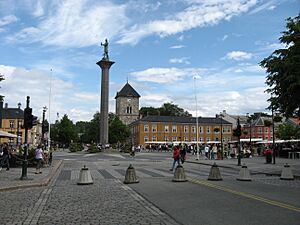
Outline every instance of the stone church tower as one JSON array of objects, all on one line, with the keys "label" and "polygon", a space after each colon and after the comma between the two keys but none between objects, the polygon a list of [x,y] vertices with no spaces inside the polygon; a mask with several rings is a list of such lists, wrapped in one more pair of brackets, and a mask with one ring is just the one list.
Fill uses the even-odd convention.
[{"label": "stone church tower", "polygon": [[127,82],[123,88],[118,92],[115,98],[116,100],[116,114],[122,122],[126,125],[127,125],[138,119],[139,119],[139,101],[140,95],[135,91],[131,85]]}]

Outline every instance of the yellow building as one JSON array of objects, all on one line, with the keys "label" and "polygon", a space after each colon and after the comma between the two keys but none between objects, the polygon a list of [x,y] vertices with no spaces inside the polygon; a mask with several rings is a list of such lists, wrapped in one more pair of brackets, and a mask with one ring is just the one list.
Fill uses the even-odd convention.
[{"label": "yellow building", "polygon": [[231,141],[232,137],[232,124],[225,120],[220,118],[208,117],[198,117],[198,135],[197,132],[197,121],[195,117],[186,117],[164,116],[146,116],[134,122],[129,125],[132,135],[132,141],[134,145],[141,145],[143,146],[148,143],[157,143],[161,142],[170,143],[178,142],[187,143],[197,143],[197,134],[198,136],[198,143],[208,143],[214,141],[221,141],[221,135],[224,143]]},{"label": "yellow building", "polygon": [[[24,117],[24,112],[21,108],[21,104],[19,102],[18,107],[14,108],[9,108],[7,102],[3,108],[3,102],[0,102],[0,130],[19,136],[19,138],[1,138],[0,143],[6,142],[14,146],[19,144],[23,144],[25,140],[25,129],[23,129]],[[38,125],[33,127],[33,128],[28,130],[28,144],[36,145],[36,144],[40,142],[41,137],[41,126],[39,123]]]}]

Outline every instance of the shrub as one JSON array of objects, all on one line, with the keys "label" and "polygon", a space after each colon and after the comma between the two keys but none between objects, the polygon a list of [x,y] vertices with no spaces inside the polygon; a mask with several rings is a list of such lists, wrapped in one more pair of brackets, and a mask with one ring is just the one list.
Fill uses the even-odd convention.
[{"label": "shrub", "polygon": [[69,147],[70,152],[75,152],[84,150],[83,149],[83,145],[82,147],[81,143],[71,143]]},{"label": "shrub", "polygon": [[94,153],[99,152],[99,149],[98,149],[96,144],[94,143],[90,145],[88,151],[90,153]]}]

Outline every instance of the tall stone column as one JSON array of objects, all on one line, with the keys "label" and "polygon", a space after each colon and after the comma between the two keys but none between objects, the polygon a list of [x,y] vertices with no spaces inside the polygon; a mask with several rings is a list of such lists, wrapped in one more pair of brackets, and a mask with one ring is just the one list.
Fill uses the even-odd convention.
[{"label": "tall stone column", "polygon": [[102,70],[101,85],[101,90],[100,111],[100,143],[103,147],[104,146],[109,143],[108,140],[108,122],[109,102],[109,71],[110,67],[115,63],[107,59],[103,59],[96,63],[99,65]]}]

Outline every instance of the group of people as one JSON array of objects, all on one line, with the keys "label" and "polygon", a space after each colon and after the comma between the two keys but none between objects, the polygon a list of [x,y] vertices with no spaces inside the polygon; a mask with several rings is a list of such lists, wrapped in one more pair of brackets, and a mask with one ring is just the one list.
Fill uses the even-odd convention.
[{"label": "group of people", "polygon": [[[36,170],[35,174],[41,174],[42,172],[42,167],[45,160],[47,160],[47,162],[50,166],[51,165],[52,159],[52,153],[50,152],[49,156],[45,154],[42,148],[42,145],[38,145],[36,149],[35,148],[34,156],[36,163]],[[10,170],[10,160],[12,155],[11,152],[11,147],[7,144],[9,143],[4,143],[0,145],[0,172],[4,166],[6,166],[6,170]]]},{"label": "group of people", "polygon": [[182,145],[178,145],[173,147],[173,160],[172,169],[171,167],[170,171],[173,171],[175,167],[176,163],[177,163],[178,166],[184,163],[187,158],[186,153],[186,148],[182,147]]}]

